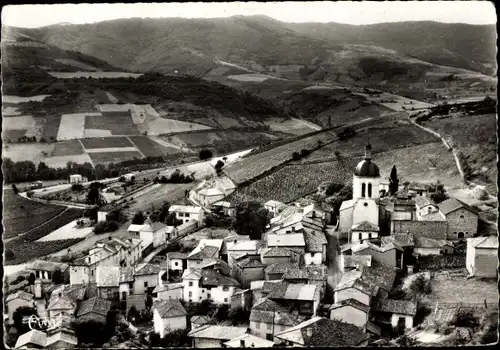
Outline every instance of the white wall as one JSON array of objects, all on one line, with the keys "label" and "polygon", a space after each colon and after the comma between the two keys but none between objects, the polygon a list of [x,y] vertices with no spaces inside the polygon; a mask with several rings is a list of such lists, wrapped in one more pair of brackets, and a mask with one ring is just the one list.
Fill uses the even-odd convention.
[{"label": "white wall", "polygon": [[379,226],[379,211],[377,203],[372,199],[359,199],[354,205],[353,214],[352,225],[355,225],[364,221],[368,221],[370,223],[374,225]]},{"label": "white wall", "polygon": [[339,230],[341,232],[347,232],[351,229],[353,222],[353,207],[340,211]]},{"label": "white wall", "polygon": [[[78,284],[87,284],[92,280],[90,272],[88,267],[84,266],[70,266],[70,283],[71,285]],[[94,272],[94,278],[93,278],[95,281],[95,274]]]},{"label": "white wall", "polygon": [[[145,290],[151,287],[156,287],[158,284],[158,278],[157,274],[153,274],[155,275],[149,275],[135,276],[134,287],[134,294],[144,294]],[[144,282],[147,282],[147,287],[144,286]]]},{"label": "white wall", "polygon": [[405,319],[405,328],[410,329],[408,328],[413,328],[413,318],[412,316],[396,314],[393,314],[391,318],[391,324],[393,328],[397,327],[398,321],[400,317]]},{"label": "white wall", "polygon": [[352,243],[359,242],[359,234],[361,234],[361,241],[363,241],[372,238],[377,238],[378,236],[378,232],[374,231],[366,232],[352,231],[351,236],[351,241]]},{"label": "white wall", "polygon": [[348,288],[340,291],[335,291],[334,296],[334,303],[339,303],[343,300],[352,299],[350,298],[355,299],[364,304],[369,306],[370,304],[370,297],[366,294],[356,289],[352,288]]},{"label": "white wall", "polygon": [[[187,302],[191,301],[194,302],[199,302],[203,300],[203,297],[200,301],[201,291],[201,287],[200,289],[198,285],[199,283],[199,279],[189,279],[185,278],[182,282],[183,286],[183,300]],[[191,282],[192,286],[189,286],[190,282]],[[189,295],[191,292],[191,296]]]},{"label": "white wall", "polygon": [[440,255],[440,248],[415,248],[414,251],[414,253],[421,255]]},{"label": "white wall", "polygon": [[7,303],[8,309],[8,316],[9,324],[13,324],[13,314],[18,308],[23,306],[30,307],[34,307],[35,305],[33,301],[30,302],[22,299],[17,298],[12,300]]},{"label": "white wall", "polygon": [[181,271],[183,270],[183,266],[182,259],[170,259],[170,264],[169,266],[171,270],[176,270]]},{"label": "white wall", "polygon": [[98,211],[98,218],[97,216],[98,222],[105,221],[106,221],[106,216],[108,213],[106,212]]},{"label": "white wall", "polygon": [[368,321],[368,314],[358,309],[351,306],[344,306],[331,310],[330,315],[330,319],[342,321],[342,322],[355,325],[361,328],[365,328]]},{"label": "white wall", "polygon": [[304,257],[305,265],[321,265],[322,263],[323,258],[323,254],[320,252],[311,253],[307,252],[309,253],[305,253]]},{"label": "white wall", "polygon": [[[379,198],[380,182],[380,177],[376,178],[362,177],[353,176],[353,199],[360,198],[372,198],[374,199]],[[372,184],[372,190],[371,197],[368,197],[368,184]],[[365,192],[365,196],[362,196],[362,186],[363,182],[365,184],[366,188]]]}]

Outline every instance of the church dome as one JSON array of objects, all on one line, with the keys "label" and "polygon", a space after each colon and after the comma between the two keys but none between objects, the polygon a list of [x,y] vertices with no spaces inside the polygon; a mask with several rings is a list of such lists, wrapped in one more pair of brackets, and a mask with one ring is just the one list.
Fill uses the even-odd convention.
[{"label": "church dome", "polygon": [[377,165],[371,161],[371,145],[368,144],[365,148],[365,156],[363,160],[356,166],[354,173],[355,176],[364,177],[379,177],[380,173],[379,169]]},{"label": "church dome", "polygon": [[378,177],[380,176],[380,172],[378,166],[369,159],[363,159],[356,167],[354,173],[355,176],[364,177]]}]

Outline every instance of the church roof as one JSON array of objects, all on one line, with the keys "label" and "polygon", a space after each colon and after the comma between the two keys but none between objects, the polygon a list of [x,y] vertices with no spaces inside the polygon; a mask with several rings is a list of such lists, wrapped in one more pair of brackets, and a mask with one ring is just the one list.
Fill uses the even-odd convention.
[{"label": "church roof", "polygon": [[364,177],[380,177],[380,171],[377,165],[369,159],[365,159],[358,163],[358,164],[355,169],[354,174],[355,176]]}]

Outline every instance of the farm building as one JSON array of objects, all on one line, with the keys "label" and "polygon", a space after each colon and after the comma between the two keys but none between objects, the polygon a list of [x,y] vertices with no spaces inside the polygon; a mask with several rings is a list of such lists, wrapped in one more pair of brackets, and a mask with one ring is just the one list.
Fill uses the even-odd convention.
[{"label": "farm building", "polygon": [[155,333],[159,334],[162,339],[165,335],[165,334],[171,331],[179,330],[183,330],[187,328],[187,312],[180,302],[179,300],[173,299],[175,300],[159,301],[155,302],[153,306],[153,317],[154,329]]},{"label": "farm building", "polygon": [[34,295],[27,293],[23,291],[19,291],[15,293],[8,295],[5,301],[5,308],[8,315],[8,324],[14,324],[13,315],[17,308],[22,307],[34,307],[35,305],[34,299]]},{"label": "farm building", "polygon": [[478,225],[478,214],[475,209],[463,202],[455,198],[450,198],[439,204],[438,207],[445,217],[447,222],[447,239],[453,240],[473,237],[477,233]]},{"label": "farm building", "polygon": [[186,223],[193,219],[197,221],[198,223],[203,224],[204,222],[204,208],[196,206],[180,205],[172,205],[169,209],[169,213],[175,213],[176,219],[181,220]]},{"label": "farm building", "polygon": [[58,270],[63,274],[63,278],[65,281],[69,281],[69,264],[59,262],[42,260],[36,260],[28,264],[27,270],[34,273],[36,278],[42,280],[42,282],[46,282],[51,281],[53,273]]},{"label": "farm building", "polygon": [[279,214],[280,211],[284,210],[287,206],[279,201],[271,200],[264,204],[265,209],[266,209],[275,216]]},{"label": "farm building", "polygon": [[88,181],[87,177],[83,177],[83,176],[79,174],[69,175],[69,180],[70,184],[78,184],[88,182]]},{"label": "farm building", "polygon": [[189,332],[188,336],[192,338],[192,348],[204,348],[217,347],[221,348],[224,343],[238,337],[242,336],[247,333],[247,329],[243,327],[220,326],[218,325],[204,325],[194,329]]},{"label": "farm building", "polygon": [[190,193],[190,198],[201,205],[206,207],[221,200],[232,193],[237,188],[228,177],[215,177],[204,181],[194,189]]},{"label": "farm building", "polygon": [[155,248],[163,244],[167,241],[167,234],[168,226],[160,222],[153,222],[149,219],[147,219],[140,229],[139,234],[142,241],[141,243],[144,248],[152,244]]},{"label": "farm building", "polygon": [[228,216],[232,216],[235,214],[236,206],[231,203],[232,202],[224,201],[217,201],[211,205],[212,209],[216,210],[220,210],[223,213]]},{"label": "farm building", "polygon": [[488,237],[480,237],[467,239],[466,263],[466,267],[470,275],[480,277],[489,277],[496,278],[498,273],[497,267],[498,265],[498,237],[494,236]]},{"label": "farm building", "polygon": [[452,254],[454,250],[454,246],[452,242],[444,240],[436,240],[422,237],[415,240],[414,253],[421,255],[433,255],[448,254]]},{"label": "farm building", "polygon": [[414,319],[417,309],[417,305],[415,301],[409,300],[378,299],[372,306],[372,313],[380,324],[392,325],[392,329],[402,325],[405,328],[413,328]]}]

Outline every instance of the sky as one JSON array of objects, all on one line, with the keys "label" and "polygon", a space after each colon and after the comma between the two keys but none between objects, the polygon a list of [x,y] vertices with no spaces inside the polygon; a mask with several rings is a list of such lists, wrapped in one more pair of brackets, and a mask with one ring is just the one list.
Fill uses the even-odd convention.
[{"label": "sky", "polygon": [[121,18],[144,17],[155,17],[213,18],[239,15],[265,15],[286,22],[334,22],[350,24],[368,24],[385,22],[416,21],[424,20],[451,23],[496,24],[496,13],[493,3],[488,1],[431,1],[373,2],[369,1],[357,2],[343,1],[339,2],[319,1],[317,2],[268,2],[264,3],[254,2],[200,3],[146,3],[124,4],[65,4],[43,5],[10,5],[2,8],[2,23],[13,26],[31,28],[66,22],[74,24],[91,23]]}]

